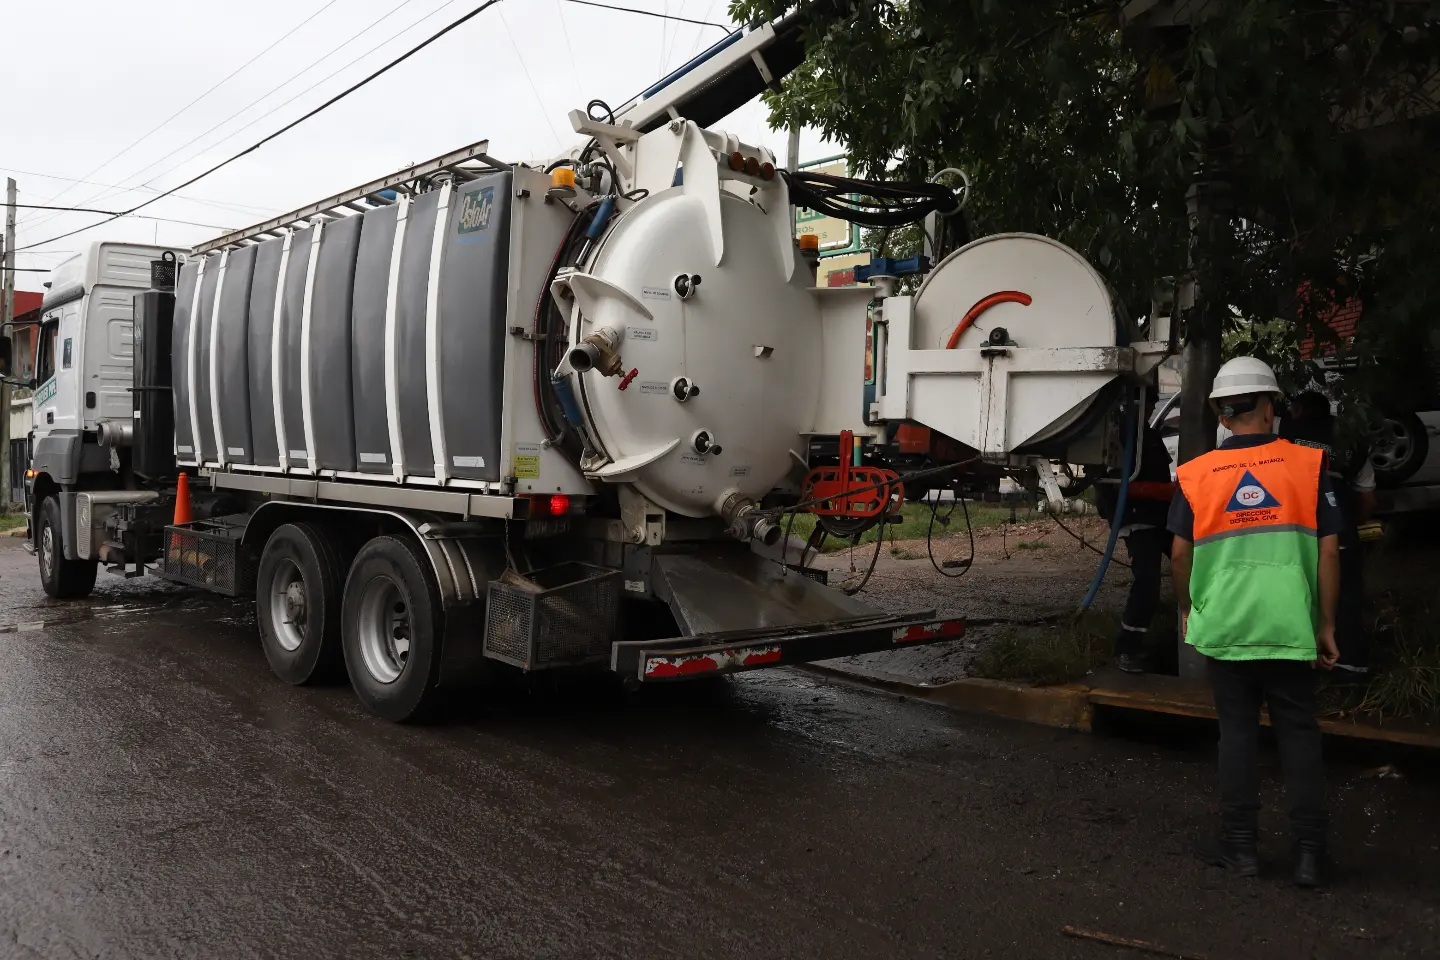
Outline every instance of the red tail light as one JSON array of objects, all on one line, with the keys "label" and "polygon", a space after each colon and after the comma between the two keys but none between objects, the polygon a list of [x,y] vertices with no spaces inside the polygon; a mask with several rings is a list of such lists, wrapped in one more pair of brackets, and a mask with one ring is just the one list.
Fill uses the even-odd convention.
[{"label": "red tail light", "polygon": [[557,494],[549,497],[549,507],[551,514],[558,516],[562,516],[569,513],[571,502],[571,498],[567,495],[561,494]]}]

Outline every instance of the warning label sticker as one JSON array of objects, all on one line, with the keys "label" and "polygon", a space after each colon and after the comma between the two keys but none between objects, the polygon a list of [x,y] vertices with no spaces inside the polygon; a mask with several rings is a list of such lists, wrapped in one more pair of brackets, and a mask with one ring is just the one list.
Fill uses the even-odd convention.
[{"label": "warning label sticker", "polygon": [[697,453],[683,453],[681,457],[682,462],[692,465],[703,466],[707,463],[705,456]]},{"label": "warning label sticker", "polygon": [[642,298],[653,300],[665,300],[667,301],[671,299],[671,292],[667,287],[659,286],[644,286],[642,289]]},{"label": "warning label sticker", "polygon": [[540,479],[540,465],[541,445],[534,443],[518,443],[514,445],[513,468],[513,475],[518,479]]},{"label": "warning label sticker", "polygon": [[634,340],[653,341],[658,339],[658,332],[651,328],[632,326],[627,329],[626,334],[627,337]]},{"label": "warning label sticker", "polygon": [[649,382],[641,382],[639,385],[640,392],[644,394],[659,395],[669,394],[669,385],[665,382],[651,381]]}]

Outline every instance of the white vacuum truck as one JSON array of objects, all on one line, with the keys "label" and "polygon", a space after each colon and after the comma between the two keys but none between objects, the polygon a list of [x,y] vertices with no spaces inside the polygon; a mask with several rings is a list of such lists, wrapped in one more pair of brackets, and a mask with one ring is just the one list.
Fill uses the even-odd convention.
[{"label": "white vacuum truck", "polygon": [[[787,515],[810,510],[830,535],[853,537],[896,512],[906,482],[980,489],[1017,474],[1061,500],[1052,462],[1119,466],[1139,425],[1126,399],[1169,349],[1162,317],[1146,339],[1118,312],[1101,277],[1071,250],[1038,236],[979,238],[940,259],[914,296],[894,296],[894,275],[928,263],[872,265],[873,288],[816,289],[814,260],[793,238],[792,202],[869,219],[932,217],[933,234],[954,234],[955,197],[935,186],[833,182],[778,170],[771,153],[677,115],[681,106],[764,57],[780,35],[770,26],[738,33],[676,79],[612,114],[601,104],[571,118],[587,145],[543,169],[498,161],[479,143],[174,256],[154,249],[101,243],[56,272],[78,280],[53,287],[42,312],[53,377],[40,385],[30,484],[33,541],[46,591],[60,597],[88,594],[99,563],[135,577],[147,572],[230,595],[254,595],[264,651],[279,677],[301,684],[345,669],[362,703],[389,720],[415,718],[484,665],[530,670],[610,669],[632,683],[661,682],[931,642],[960,635],[963,622],[880,612],[827,585],[781,537]],[[896,474],[898,426],[923,428],[922,470]],[[131,358],[126,325],[100,293],[138,283]],[[880,197],[883,210],[843,205],[856,192]],[[156,259],[154,281],[136,279],[135,262]],[[129,402],[104,384],[128,376]]]}]

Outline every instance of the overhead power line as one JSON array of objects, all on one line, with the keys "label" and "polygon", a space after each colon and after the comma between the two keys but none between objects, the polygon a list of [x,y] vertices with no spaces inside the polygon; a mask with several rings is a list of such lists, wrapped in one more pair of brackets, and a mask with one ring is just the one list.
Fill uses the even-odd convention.
[{"label": "overhead power line", "polygon": [[734,28],[711,21],[693,19],[685,17],[635,8],[600,3],[593,0],[564,0],[566,2],[615,11],[648,16],[667,20],[717,28],[729,32]]},{"label": "overhead power line", "polygon": [[[159,193],[159,189],[139,186],[130,187],[89,180],[10,168],[0,168],[0,172],[21,176],[64,181],[74,184],[90,185],[123,192],[132,191],[150,193]],[[237,212],[262,213],[268,215],[275,212],[274,208],[202,198],[189,194],[172,194],[175,199],[180,199]],[[45,202],[52,203],[60,196],[58,194]],[[81,203],[92,202],[87,200]]]},{"label": "overhead power line", "polygon": [[541,112],[546,118],[553,135],[555,137],[558,149],[563,151],[564,143],[529,71],[519,47],[501,9],[498,13],[524,75],[527,80]]},{"label": "overhead power line", "polygon": [[496,4],[501,0],[486,0],[481,4],[378,69],[308,112],[246,148],[180,184],[152,198],[97,223],[61,234],[17,249],[24,250],[44,245],[108,223],[121,216],[129,215],[199,181],[247,155],[322,112],[391,70],[441,38]]},{"label": "overhead power line", "polygon": [[[153,169],[243,114],[315,68],[414,0],[401,0],[397,5],[373,20],[327,52],[238,110],[156,159],[139,168],[124,179],[134,179]],[[119,195],[129,189],[143,189],[149,182],[164,176],[233,137],[295,99],[293,97],[282,104],[181,161],[151,176],[137,188],[118,187],[119,192],[103,192],[87,197],[82,203],[94,203]],[[31,230],[56,217],[42,217],[31,226]]]},{"label": "overhead power line", "polygon": [[[452,4],[457,0],[446,0],[440,6],[416,19],[407,26],[393,33],[354,58],[265,112],[192,154],[147,178],[146,184],[164,177],[243,133],[346,70]],[[269,97],[310,70],[414,0],[403,0],[398,5],[306,68],[297,73],[248,105],[185,144],[139,171],[136,175],[159,164]]]},{"label": "overhead power line", "polygon": [[[85,207],[76,207],[38,204],[28,204],[18,203],[14,205],[20,209],[26,209],[50,211],[87,213],[107,215],[113,218],[133,216],[139,219],[162,222],[181,224],[212,229],[227,230],[234,229],[230,227],[178,219],[132,213],[128,211],[117,211]],[[28,248],[17,247],[17,253]]]},{"label": "overhead power line", "polygon": [[[335,4],[339,0],[329,0],[325,4],[294,26],[227,75],[173,113],[163,121],[136,139],[121,150],[101,163],[88,173],[78,183],[97,173],[163,128],[237,75],[263,56]],[[61,198],[72,188],[73,184],[49,199],[53,202]],[[81,203],[91,203],[100,195],[94,195]]]}]

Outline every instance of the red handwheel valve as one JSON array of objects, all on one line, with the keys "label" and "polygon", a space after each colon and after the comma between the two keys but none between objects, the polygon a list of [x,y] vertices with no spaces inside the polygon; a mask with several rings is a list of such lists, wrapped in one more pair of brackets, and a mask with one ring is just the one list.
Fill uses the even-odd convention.
[{"label": "red handwheel valve", "polygon": [[629,372],[624,375],[618,386],[619,391],[625,391],[638,374],[638,368],[632,368]]}]

